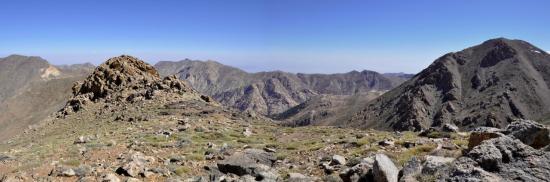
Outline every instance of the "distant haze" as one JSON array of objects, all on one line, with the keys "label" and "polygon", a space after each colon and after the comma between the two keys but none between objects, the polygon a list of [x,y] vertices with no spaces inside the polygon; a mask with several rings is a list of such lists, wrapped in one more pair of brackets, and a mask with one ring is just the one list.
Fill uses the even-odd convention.
[{"label": "distant haze", "polygon": [[127,0],[113,1],[102,0],[94,1],[22,1],[3,1],[0,16],[0,24],[6,27],[0,30],[0,56],[4,57],[11,54],[40,56],[55,64],[68,64],[90,62],[97,65],[110,57],[126,54],[133,55],[151,63],[163,60],[177,61],[187,58],[197,60],[214,60],[252,72],[278,70],[309,73],[332,73],[366,69],[381,72],[399,72],[416,73],[445,53],[459,51],[465,47],[478,44],[485,40],[498,37],[526,40],[544,49],[550,49],[550,27],[545,23],[550,17],[550,2],[533,0],[515,1],[488,0],[484,1],[432,1],[428,0],[412,1],[322,1],[313,0],[293,1],[287,0],[259,1],[247,0],[225,1],[131,1]]}]

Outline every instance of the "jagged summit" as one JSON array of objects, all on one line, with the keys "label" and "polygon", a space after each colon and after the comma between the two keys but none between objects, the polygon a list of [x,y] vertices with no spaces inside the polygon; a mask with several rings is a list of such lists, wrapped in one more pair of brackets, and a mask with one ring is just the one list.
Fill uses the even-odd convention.
[{"label": "jagged summit", "polygon": [[77,82],[73,88],[73,98],[69,100],[66,107],[62,111],[63,115],[80,110],[88,101],[95,102],[99,101],[112,102],[122,102],[126,101],[131,102],[138,100],[151,99],[157,94],[161,92],[174,93],[194,92],[184,81],[180,80],[175,76],[169,76],[161,79],[158,73],[154,67],[143,61],[131,56],[123,55],[122,56],[111,58],[96,68],[94,72],[81,82]]},{"label": "jagged summit", "polygon": [[454,124],[469,129],[479,126],[503,127],[517,118],[545,121],[550,113],[550,90],[548,86],[550,82],[550,55],[538,48],[525,41],[498,38],[485,41],[479,45],[468,48],[458,52],[447,54],[439,58],[427,68],[402,85],[367,104],[364,110],[356,114],[351,120],[352,125],[399,130],[418,130],[450,124]]}]

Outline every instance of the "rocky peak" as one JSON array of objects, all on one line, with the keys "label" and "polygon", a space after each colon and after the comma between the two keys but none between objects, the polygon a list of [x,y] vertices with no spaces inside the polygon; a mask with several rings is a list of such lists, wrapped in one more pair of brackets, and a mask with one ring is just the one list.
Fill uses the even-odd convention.
[{"label": "rocky peak", "polygon": [[135,89],[150,85],[155,81],[160,79],[158,72],[150,65],[136,58],[129,56],[123,55],[121,56],[112,58],[108,60],[95,69],[95,71],[83,82],[75,86],[73,91],[75,95],[90,94],[91,99],[95,100],[106,97],[110,93],[130,88]]},{"label": "rocky peak", "polygon": [[169,76],[163,79],[160,78],[159,74],[154,67],[143,61],[131,56],[123,55],[122,56],[111,58],[96,68],[92,74],[87,77],[87,79],[81,82],[77,82],[73,88],[73,98],[68,101],[66,108],[62,109],[62,113],[66,114],[80,110],[86,103],[102,101],[109,102],[132,102],[145,99],[153,99],[155,95],[161,92],[180,93],[193,91],[184,81],[180,80],[175,76]]}]

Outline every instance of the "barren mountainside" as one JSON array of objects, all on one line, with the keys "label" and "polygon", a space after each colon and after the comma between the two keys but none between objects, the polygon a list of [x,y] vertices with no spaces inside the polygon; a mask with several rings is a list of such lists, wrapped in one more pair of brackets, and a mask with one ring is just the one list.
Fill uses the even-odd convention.
[{"label": "barren mountainside", "polygon": [[278,114],[315,96],[321,94],[344,95],[351,95],[376,90],[390,90],[409,78],[402,75],[390,75],[386,76],[372,71],[364,71],[360,72],[356,71],[340,74],[304,74],[300,73],[296,74],[278,71],[268,72],[248,73],[239,69],[228,66],[212,61],[208,61],[204,62],[200,61],[184,60],[185,61],[173,62],[164,61],[156,64],[155,66],[159,71],[161,75],[165,75],[177,74],[180,78],[188,81],[194,88],[203,93],[211,95],[217,100],[226,105],[235,107],[243,111],[251,111],[266,115],[271,115]]},{"label": "barren mountainside", "polygon": [[39,57],[30,57],[17,55],[13,55],[8,57],[0,59],[0,141],[4,140],[14,135],[19,134],[32,125],[37,124],[48,116],[61,108],[65,103],[70,93],[71,88],[75,82],[83,78],[93,69],[93,65],[55,66],[51,65],[45,60]]},{"label": "barren mountainside", "polygon": [[520,118],[538,120],[544,123],[550,113],[550,90],[548,86],[550,82],[550,55],[544,51],[524,41],[499,38],[486,41],[479,45],[457,52],[447,54],[439,58],[427,68],[408,81],[378,98],[364,105],[364,109],[353,116],[345,125],[398,130],[413,130],[417,131],[431,127],[438,127],[448,123],[454,124],[468,130],[480,126],[489,126],[502,128],[515,119]]}]

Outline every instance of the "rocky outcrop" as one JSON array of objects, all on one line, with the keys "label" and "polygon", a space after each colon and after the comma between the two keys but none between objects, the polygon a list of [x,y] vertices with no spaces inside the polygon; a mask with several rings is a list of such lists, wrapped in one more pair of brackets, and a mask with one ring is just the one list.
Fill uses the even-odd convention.
[{"label": "rocky outcrop", "polygon": [[475,147],[462,158],[451,165],[451,174],[448,178],[454,180],[468,178],[483,180],[485,178],[490,178],[495,180],[500,179],[512,179],[520,181],[545,181],[550,174],[550,153],[535,149],[527,145],[523,144],[520,140],[514,139],[508,136],[503,136],[485,141],[480,145]]},{"label": "rocky outcrop", "polygon": [[169,76],[161,79],[154,67],[136,58],[125,55],[121,56],[112,58],[108,60],[95,69],[94,72],[83,81],[76,83],[73,88],[73,97],[67,103],[67,104],[60,114],[64,115],[79,111],[84,108],[87,103],[100,101],[108,103],[127,102],[132,102],[147,99],[152,99],[158,92],[173,93],[177,93],[181,94],[187,92],[194,92],[185,82],[180,80],[175,76]]},{"label": "rocky outcrop", "polygon": [[[501,130],[494,128],[481,128],[474,131],[475,135],[471,135],[470,140],[470,149],[461,157],[449,164],[433,166],[426,170],[430,165],[425,165],[431,160],[427,160],[423,167],[421,174],[415,176],[427,175],[436,176],[442,180],[447,181],[462,181],[466,179],[470,181],[546,181],[548,176],[550,176],[550,152],[534,148],[533,147],[543,148],[544,143],[548,141],[544,138],[539,136],[547,130],[544,126],[531,121],[522,120],[514,122],[508,126],[506,130]],[[453,159],[443,160],[447,163]]]},{"label": "rocky outcrop", "polygon": [[486,41],[479,45],[457,52],[447,54],[439,58],[427,68],[408,81],[367,104],[348,121],[353,126],[398,130],[409,130],[418,131],[433,127],[441,128],[447,124],[453,124],[465,130],[469,130],[482,126],[502,128],[515,119],[541,119],[550,114],[550,70],[550,55],[538,48],[524,41],[499,38]]}]

